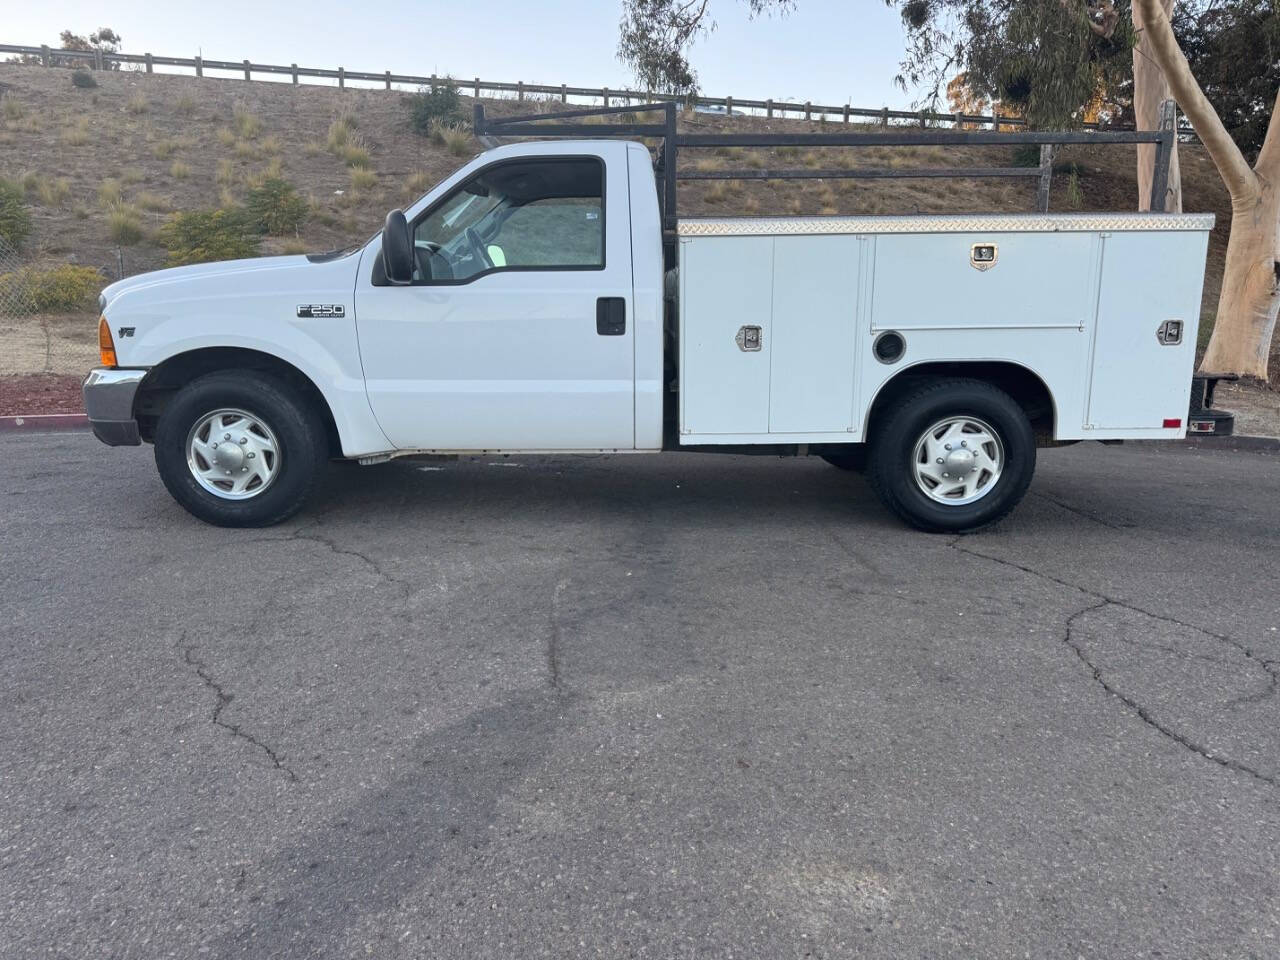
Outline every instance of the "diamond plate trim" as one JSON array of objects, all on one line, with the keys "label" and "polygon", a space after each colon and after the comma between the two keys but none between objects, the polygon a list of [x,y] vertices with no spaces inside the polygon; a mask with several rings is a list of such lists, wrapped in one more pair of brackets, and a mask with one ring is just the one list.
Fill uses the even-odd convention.
[{"label": "diamond plate trim", "polygon": [[1210,231],[1216,222],[1213,214],[1116,214],[936,215],[889,217],[791,217],[695,218],[679,220],[676,233],[681,237],[779,235],[946,233],[1043,232]]}]

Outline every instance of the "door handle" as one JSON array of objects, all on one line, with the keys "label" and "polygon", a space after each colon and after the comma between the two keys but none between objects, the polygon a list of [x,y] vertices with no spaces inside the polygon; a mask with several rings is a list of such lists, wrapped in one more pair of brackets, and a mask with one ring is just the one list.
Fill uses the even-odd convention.
[{"label": "door handle", "polygon": [[603,336],[620,336],[626,333],[626,300],[622,297],[602,297],[597,299],[596,320],[597,334]]}]

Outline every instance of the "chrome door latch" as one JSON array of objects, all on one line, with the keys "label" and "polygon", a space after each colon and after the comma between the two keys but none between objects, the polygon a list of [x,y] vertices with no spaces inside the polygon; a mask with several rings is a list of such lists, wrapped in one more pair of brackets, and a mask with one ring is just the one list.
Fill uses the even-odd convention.
[{"label": "chrome door latch", "polygon": [[757,325],[743,325],[736,334],[735,341],[741,351],[748,352],[759,352],[762,348],[762,327]]},{"label": "chrome door latch", "polygon": [[993,243],[982,243],[972,245],[970,263],[975,269],[985,272],[996,266],[999,254],[998,245]]},{"label": "chrome door latch", "polygon": [[1183,334],[1183,322],[1179,320],[1167,320],[1160,324],[1157,333],[1158,342],[1162,345],[1177,345],[1182,342]]}]

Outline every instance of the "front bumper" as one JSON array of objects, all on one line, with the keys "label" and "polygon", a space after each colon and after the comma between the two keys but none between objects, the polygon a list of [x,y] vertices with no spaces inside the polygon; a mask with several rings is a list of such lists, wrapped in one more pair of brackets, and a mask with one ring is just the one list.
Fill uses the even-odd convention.
[{"label": "front bumper", "polygon": [[133,413],[135,394],[148,371],[143,369],[96,368],[90,371],[83,384],[84,405],[94,434],[102,442],[109,445],[138,445],[141,441],[138,425]]}]

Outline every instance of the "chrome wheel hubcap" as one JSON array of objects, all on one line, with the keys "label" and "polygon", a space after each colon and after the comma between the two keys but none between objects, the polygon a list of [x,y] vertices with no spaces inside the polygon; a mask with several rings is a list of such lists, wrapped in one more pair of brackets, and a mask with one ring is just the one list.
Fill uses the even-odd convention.
[{"label": "chrome wheel hubcap", "polygon": [[917,485],[923,493],[933,501],[950,506],[964,505],[977,501],[992,491],[1000,479],[1005,462],[1003,444],[997,432],[984,421],[971,417],[950,417],[937,422],[922,434],[914,449],[913,470]]},{"label": "chrome wheel hubcap", "polygon": [[189,434],[186,445],[187,461],[192,475],[201,487],[218,497],[230,500],[244,500],[258,496],[268,488],[280,471],[281,461],[279,443],[270,428],[255,415],[239,409],[222,409],[208,414],[198,420]]}]

